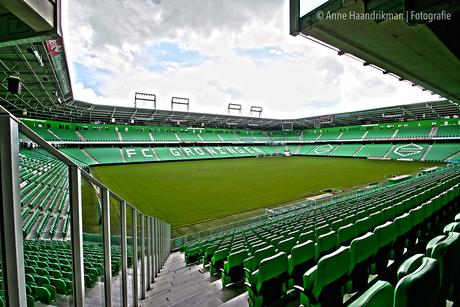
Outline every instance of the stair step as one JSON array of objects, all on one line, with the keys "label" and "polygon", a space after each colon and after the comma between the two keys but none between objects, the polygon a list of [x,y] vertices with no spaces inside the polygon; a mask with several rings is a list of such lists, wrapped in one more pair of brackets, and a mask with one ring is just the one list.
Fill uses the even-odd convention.
[{"label": "stair step", "polygon": [[244,293],[232,299],[227,301],[220,305],[220,307],[244,307],[249,306],[249,301],[248,303],[249,296],[247,292]]},{"label": "stair step", "polygon": [[[154,296],[150,297],[143,301],[143,305],[148,306],[164,306],[164,304],[168,304],[170,306],[181,302],[185,300],[187,301],[193,298],[197,299],[196,298],[200,296],[208,296],[208,292],[212,293],[212,297],[216,297],[216,292],[213,286],[209,284],[208,280],[202,280],[199,282],[195,281],[191,281],[178,287],[175,285],[170,286],[170,292],[159,296]],[[192,304],[188,306],[194,306]]]},{"label": "stair step", "polygon": [[204,268],[201,263],[185,265],[185,254],[174,251],[169,257],[152,285],[152,289],[147,292],[147,299],[140,301],[140,306],[173,306],[177,307],[188,306],[202,306],[215,307],[224,304],[232,304],[231,300],[235,304],[227,306],[238,306],[249,307],[246,289],[242,283],[222,289],[221,273],[218,273],[211,276],[208,267]]}]

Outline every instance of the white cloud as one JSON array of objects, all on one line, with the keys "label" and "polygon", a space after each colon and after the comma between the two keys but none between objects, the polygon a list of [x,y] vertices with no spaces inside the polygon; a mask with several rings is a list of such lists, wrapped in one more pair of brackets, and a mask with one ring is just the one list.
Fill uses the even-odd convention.
[{"label": "white cloud", "polygon": [[[294,118],[372,108],[405,103],[433,100],[433,96],[396,80],[360,63],[303,38],[289,36],[288,31],[289,10],[288,1],[280,0],[249,1],[245,0],[215,0],[207,1],[195,0],[179,1],[109,0],[103,1],[81,0],[68,0],[68,29],[65,34],[68,59],[73,63],[72,81],[75,98],[93,103],[113,104],[132,106],[135,92],[154,93],[157,97],[157,109],[169,109],[172,96],[190,98],[190,111],[226,114],[228,103],[240,103],[243,108],[243,115],[249,115],[250,106],[261,106],[264,110],[263,117]],[[153,54],[151,48],[159,44],[175,50],[163,50],[157,48]],[[265,52],[266,56],[257,60],[257,51]],[[242,55],[241,50],[255,51],[249,56]]]}]

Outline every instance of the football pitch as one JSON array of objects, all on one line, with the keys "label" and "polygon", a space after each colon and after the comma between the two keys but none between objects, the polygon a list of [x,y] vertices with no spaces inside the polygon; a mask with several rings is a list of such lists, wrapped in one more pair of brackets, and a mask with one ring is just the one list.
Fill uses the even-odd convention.
[{"label": "football pitch", "polygon": [[443,163],[387,161],[347,158],[294,156],[290,157],[243,158],[231,159],[214,159],[193,161],[115,165],[93,167],[91,172],[111,190],[144,213],[170,223],[173,229],[256,209],[270,207],[319,194],[321,190],[329,188],[344,188],[346,192],[354,186],[384,179],[385,175],[394,173],[405,174],[421,169],[446,164]]}]

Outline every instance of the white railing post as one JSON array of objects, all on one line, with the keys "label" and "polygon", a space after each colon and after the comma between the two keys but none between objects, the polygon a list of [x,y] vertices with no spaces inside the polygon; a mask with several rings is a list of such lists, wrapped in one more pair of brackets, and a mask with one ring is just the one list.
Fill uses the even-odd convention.
[{"label": "white railing post", "polygon": [[19,170],[18,129],[18,124],[11,117],[6,114],[1,114],[0,117],[0,163],[1,183],[0,194],[1,198],[0,221],[0,231],[1,271],[3,290],[3,298],[5,306],[26,306],[25,270],[24,265],[24,255],[22,233],[21,204]]}]

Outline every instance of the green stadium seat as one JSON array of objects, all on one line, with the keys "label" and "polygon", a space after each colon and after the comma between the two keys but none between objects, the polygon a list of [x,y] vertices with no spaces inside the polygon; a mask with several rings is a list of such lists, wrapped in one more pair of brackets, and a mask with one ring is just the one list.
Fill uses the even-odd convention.
[{"label": "green stadium seat", "polygon": [[370,221],[371,219],[371,230],[376,229],[374,228],[384,223],[384,216],[383,212],[379,211],[372,213],[369,216]]},{"label": "green stadium seat", "polygon": [[25,277],[26,283],[30,282],[31,283],[35,283],[35,278],[32,276],[34,275],[28,274],[26,272]]},{"label": "green stadium seat", "polygon": [[57,293],[67,295],[71,293],[72,292],[72,288],[69,288],[68,283],[67,285],[66,281],[61,278],[50,278],[50,280],[52,284],[56,289]]},{"label": "green stadium seat", "polygon": [[422,204],[422,206],[424,214],[424,219],[422,223],[421,230],[422,233],[425,234],[434,227],[434,217],[433,212],[434,208],[434,204],[430,200]]},{"label": "green stadium seat", "polygon": [[256,251],[255,252],[253,256],[251,256],[244,260],[243,264],[244,266],[245,276],[248,281],[249,279],[251,274],[258,269],[260,262],[264,259],[272,256],[275,255],[276,251],[274,246],[270,245]]},{"label": "green stadium seat", "polygon": [[453,222],[448,224],[443,228],[443,232],[446,236],[447,235],[451,232],[455,232],[460,233],[460,222]]},{"label": "green stadium seat", "polygon": [[37,285],[51,284],[51,283],[48,277],[45,276],[47,275],[35,275],[34,278]]},{"label": "green stadium seat", "polygon": [[417,307],[421,306],[432,307],[436,306],[440,285],[440,273],[438,261],[432,258],[426,257],[421,254],[416,254],[404,262],[398,270],[398,278],[399,280],[395,288],[394,301],[394,307]]},{"label": "green stadium seat", "polygon": [[50,305],[53,302],[52,295],[47,287],[43,286],[38,286],[30,285],[31,290],[32,288],[33,295],[43,303],[46,304]]},{"label": "green stadium seat", "polygon": [[344,220],[342,219],[338,219],[334,220],[331,224],[331,230],[335,231],[337,232],[340,227],[344,226]]},{"label": "green stadium seat", "polygon": [[354,223],[350,223],[350,224],[340,227],[337,232],[338,236],[337,241],[337,247],[342,246],[349,246],[349,245],[354,238],[356,238],[356,226]]},{"label": "green stadium seat", "polygon": [[237,252],[229,254],[226,261],[224,261],[222,270],[222,283],[224,288],[229,284],[237,282],[244,279],[244,266],[243,262],[247,257],[248,255],[246,250],[241,250]]},{"label": "green stadium seat", "polygon": [[344,223],[346,224],[344,225],[347,225],[351,223],[353,223],[354,224],[357,220],[357,216],[354,214],[350,215],[348,215],[345,219]]},{"label": "green stadium seat", "polygon": [[296,245],[297,241],[294,237],[290,237],[279,242],[278,245],[277,252],[284,252],[288,255],[292,254],[291,253],[292,248]]},{"label": "green stadium seat", "polygon": [[297,243],[300,244],[300,243],[304,243],[310,240],[316,242],[316,236],[314,231],[312,230],[309,231],[301,234],[300,235]]},{"label": "green stadium seat", "polygon": [[270,245],[267,242],[263,241],[257,241],[256,243],[252,243],[249,249],[250,253],[250,255],[254,255],[254,253],[258,250],[266,247]]},{"label": "green stadium seat", "polygon": [[431,126],[429,127],[414,127],[402,128],[398,129],[398,131],[395,137],[396,138],[428,138],[430,133],[431,133],[432,128]]},{"label": "green stadium seat", "polygon": [[[353,155],[355,157],[365,157],[363,158],[370,157],[382,157],[389,151],[392,146],[392,144],[365,144],[358,152]],[[366,139],[368,138],[366,134]]]},{"label": "green stadium seat", "polygon": [[356,231],[355,236],[356,237],[360,236],[370,231],[372,227],[371,220],[369,217],[364,217],[366,218],[358,219],[355,223],[356,227]]},{"label": "green stadium seat", "polygon": [[275,236],[271,238],[270,237],[269,243],[274,246],[275,246],[276,249],[278,249],[278,243],[286,239],[285,238],[284,236]]},{"label": "green stadium seat", "polygon": [[288,286],[289,289],[293,288],[294,285],[302,285],[302,277],[306,271],[315,265],[314,257],[315,255],[315,243],[309,239],[309,241],[299,244],[293,247],[291,254],[288,259],[289,263],[288,274],[289,275]]},{"label": "green stadium seat", "polygon": [[316,228],[315,231],[316,238],[318,238],[318,237],[331,231],[330,226],[327,224],[321,226]]},{"label": "green stadium seat", "polygon": [[[25,265],[25,273],[28,274],[34,275],[37,274],[35,267],[29,265]],[[28,263],[30,262],[29,260]]]},{"label": "green stadium seat", "polygon": [[216,273],[219,269],[223,268],[223,264],[229,254],[229,248],[220,248],[215,252],[213,257],[211,258],[210,267],[210,274],[212,275]]},{"label": "green stadium seat", "polygon": [[300,236],[301,232],[301,230],[294,230],[296,231],[292,231],[288,232],[287,236],[290,237],[294,237],[297,241]]},{"label": "green stadium seat", "polygon": [[[341,144],[332,152],[327,156],[336,156],[347,157],[351,157],[364,145],[360,144]],[[342,139],[342,136],[339,138]]]},{"label": "green stadium seat", "polygon": [[395,223],[389,221],[373,229],[377,239],[377,251],[374,257],[374,265],[371,271],[374,274],[379,274],[388,267],[388,263],[390,259],[390,254],[392,247],[397,235],[397,229]]},{"label": "green stadium seat", "polygon": [[440,266],[440,276],[441,280],[440,287],[440,292],[437,305],[445,304],[445,300],[448,299],[457,303],[458,301],[458,293],[460,293],[459,284],[458,282],[460,274],[460,261],[458,261],[460,253],[460,233],[450,232],[447,236],[443,235],[434,238],[428,242],[426,249],[426,255],[437,260]]},{"label": "green stadium seat", "polygon": [[395,210],[395,216],[397,217],[403,214],[404,214],[405,210],[405,207],[403,202],[400,202],[398,203],[393,206]]},{"label": "green stadium seat", "polygon": [[219,249],[219,245],[217,243],[216,245],[212,245],[207,247],[203,257],[203,267],[205,267],[211,260],[214,255],[215,252]]},{"label": "green stadium seat", "polygon": [[120,141],[120,139],[117,131],[111,130],[113,131],[99,130],[80,130],[80,134],[83,136],[86,141],[107,142],[116,142]]},{"label": "green stadium seat", "polygon": [[423,236],[425,235],[422,231],[422,224],[424,220],[424,211],[421,205],[410,210],[409,211],[409,215],[411,216],[412,222],[412,227],[409,234],[409,247],[413,246],[417,241],[419,239]]},{"label": "green stadium seat", "polygon": [[355,292],[367,285],[368,277],[369,277],[371,264],[373,263],[373,257],[377,250],[377,236],[373,233],[369,232],[364,235],[359,237],[358,237],[351,242],[350,247],[350,266],[348,274],[350,280],[347,285],[347,292],[350,293]]},{"label": "green stadium seat", "polygon": [[389,282],[378,280],[375,284],[371,286],[368,290],[358,297],[358,298],[348,305],[348,307],[393,307],[394,288]]},{"label": "green stadium seat", "polygon": [[382,210],[382,211],[384,215],[384,221],[392,221],[394,219],[395,215],[395,210],[393,206],[390,206],[386,208]]},{"label": "green stadium seat", "polygon": [[404,252],[404,248],[409,246],[409,237],[412,226],[412,216],[406,213],[400,216],[399,216],[394,219],[394,223],[396,226],[397,231],[397,235],[396,239],[393,244],[393,255],[391,255],[391,259],[396,259],[401,256]]},{"label": "green stadium seat", "polygon": [[199,258],[201,249],[199,248],[201,247],[195,247],[191,249],[186,253],[186,264],[188,264],[196,262],[200,260]]},{"label": "green stadium seat", "polygon": [[368,217],[368,213],[367,210],[361,210],[359,211],[358,211],[356,215],[357,219],[357,221],[365,218]]},{"label": "green stadium seat", "polygon": [[123,163],[124,163],[120,150],[120,148],[116,147],[93,147],[87,148],[89,147],[85,148],[84,148],[86,152],[92,156],[95,159],[102,164]]},{"label": "green stadium seat", "polygon": [[337,245],[337,234],[335,231],[331,231],[327,233],[322,235],[321,235],[317,238],[315,256],[315,260],[317,263],[320,259],[320,258],[336,249]]},{"label": "green stadium seat", "polygon": [[303,287],[296,285],[293,287],[300,291],[300,300],[302,305],[306,307],[321,304],[321,307],[333,307],[342,306],[343,300],[343,288],[347,279],[347,275],[350,263],[350,248],[342,246],[332,253],[321,258],[317,265],[308,270],[303,277]]},{"label": "green stadium seat", "polygon": [[[89,289],[93,288],[96,282],[96,281],[93,275],[88,274],[84,274],[84,278],[85,286],[88,290]],[[114,272],[114,267],[112,264],[112,276],[115,276],[117,273]]]},{"label": "green stadium seat", "polygon": [[139,141],[146,142],[151,142],[151,139],[148,131],[136,131],[132,130],[134,131],[122,131],[120,132],[123,141],[133,141],[137,142]]},{"label": "green stadium seat", "polygon": [[35,305],[35,298],[31,295],[27,294],[27,307],[34,307]]},{"label": "green stadium seat", "polygon": [[86,155],[84,153],[80,148],[60,148],[59,150],[61,151],[72,158],[77,160],[84,164],[91,165],[98,164],[95,162],[90,158]]},{"label": "green stadium seat", "polygon": [[261,306],[265,306],[283,297],[287,293],[288,263],[287,255],[283,252],[277,254],[261,261],[259,269],[251,274],[250,282],[245,282],[250,297],[255,307]]}]

